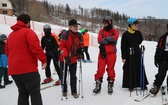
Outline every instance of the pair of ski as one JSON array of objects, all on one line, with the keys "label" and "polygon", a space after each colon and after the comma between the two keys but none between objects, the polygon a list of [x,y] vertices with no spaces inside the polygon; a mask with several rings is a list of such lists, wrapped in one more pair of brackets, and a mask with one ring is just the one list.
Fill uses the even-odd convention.
[{"label": "pair of ski", "polygon": [[[50,85],[40,88],[42,89],[39,90],[43,90],[53,87],[58,86],[60,85],[54,84]],[[41,86],[48,84],[49,83],[42,83]]]},{"label": "pair of ski", "polygon": [[[168,91],[166,96],[166,91],[165,90],[167,86],[162,86],[160,92],[161,90],[162,101],[162,105],[168,105],[168,95],[167,97],[168,93]],[[134,101],[141,102],[142,101],[151,95],[151,93],[148,93],[142,97],[139,98],[134,100]]]}]

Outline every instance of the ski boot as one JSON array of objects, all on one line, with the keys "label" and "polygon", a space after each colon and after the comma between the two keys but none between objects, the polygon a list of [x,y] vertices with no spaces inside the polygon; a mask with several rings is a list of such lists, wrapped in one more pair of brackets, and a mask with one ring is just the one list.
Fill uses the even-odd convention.
[{"label": "ski boot", "polygon": [[0,89],[5,88],[5,85],[1,85],[0,83]]},{"label": "ski boot", "polygon": [[108,93],[110,96],[113,92],[113,82],[114,81],[110,80],[108,82]]},{"label": "ski boot", "polygon": [[155,84],[154,87],[150,89],[150,93],[154,95],[155,96],[156,96],[159,90],[159,89]]},{"label": "ski boot", "polygon": [[76,93],[74,93],[72,94],[74,98],[79,98],[79,95]]},{"label": "ski boot", "polygon": [[96,80],[96,85],[94,91],[93,89],[93,93],[97,93],[95,94],[100,93],[101,89],[101,84],[103,83],[99,80]]},{"label": "ski boot", "polygon": [[50,77],[46,77],[48,78],[44,79],[42,84],[45,84],[51,82],[53,79]]},{"label": "ski boot", "polygon": [[67,92],[63,92],[63,96],[66,97],[67,96]]},{"label": "ski boot", "polygon": [[6,85],[8,85],[14,82],[12,80],[8,80],[3,83]]},{"label": "ski boot", "polygon": [[61,80],[57,80],[55,83],[55,85],[61,85]]}]

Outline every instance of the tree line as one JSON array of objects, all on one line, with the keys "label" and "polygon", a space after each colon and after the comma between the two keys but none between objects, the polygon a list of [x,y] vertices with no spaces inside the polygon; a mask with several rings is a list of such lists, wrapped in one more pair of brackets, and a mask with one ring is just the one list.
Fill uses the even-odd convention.
[{"label": "tree line", "polygon": [[[41,22],[46,22],[63,26],[67,26],[70,19],[73,18],[77,20],[81,23],[81,27],[85,27],[86,28],[90,31],[94,32],[98,32],[98,31],[102,26],[101,22],[103,17],[107,15],[113,17],[113,21],[114,25],[116,25],[120,32],[122,34],[127,28],[126,20],[130,17],[126,15],[127,14],[116,12],[111,11],[113,10],[99,8],[93,7],[95,8],[86,9],[88,8],[83,8],[82,5],[80,5],[75,9],[71,9],[71,7],[67,4],[65,5],[61,4],[57,4],[59,5],[49,3],[47,0],[38,1],[34,0],[9,0],[14,4],[15,8],[16,14],[27,13],[31,16],[33,20]],[[168,22],[168,20],[166,19],[157,19],[154,17],[152,17],[148,16],[138,20],[140,20],[139,30],[140,29],[145,39],[150,40],[157,40],[159,36],[163,34],[167,31],[166,29],[166,25]]]}]

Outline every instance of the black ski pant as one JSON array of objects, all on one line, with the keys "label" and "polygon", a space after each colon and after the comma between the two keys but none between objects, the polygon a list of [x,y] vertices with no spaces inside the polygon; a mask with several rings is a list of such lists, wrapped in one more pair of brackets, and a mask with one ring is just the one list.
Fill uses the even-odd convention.
[{"label": "black ski pant", "polygon": [[4,82],[5,82],[9,81],[8,74],[8,69],[3,67],[0,67],[0,84],[2,81],[2,77],[4,77]]},{"label": "black ski pant", "polygon": [[51,72],[50,67],[51,59],[53,59],[53,63],[59,78],[60,79],[61,79],[60,74],[60,68],[58,64],[58,56],[46,56],[47,58],[47,66],[45,70],[46,77],[51,77]]},{"label": "black ski pant", "polygon": [[159,88],[160,88],[165,78],[167,70],[168,70],[168,61],[161,61],[159,64],[158,72],[155,76],[155,79],[153,84],[157,86]]},{"label": "black ski pant", "polygon": [[[63,88],[63,92],[67,92],[67,82],[68,80],[69,81],[68,79],[67,81],[67,72],[68,74],[69,72],[68,76],[70,73],[70,81],[71,90],[71,94],[76,93],[77,93],[77,85],[76,87],[77,81],[76,73],[77,69],[77,63],[75,63],[68,65],[66,63],[65,67],[65,71],[63,71],[64,69],[64,62],[61,62],[60,60],[61,73],[62,77],[62,83],[61,81]],[[69,70],[68,68],[69,66]],[[64,76],[64,79],[63,78]],[[64,83],[63,81],[64,80]]]},{"label": "black ski pant", "polygon": [[88,46],[84,46],[84,52],[83,54],[82,52],[83,56],[82,54],[83,58],[84,60],[84,53],[85,53],[87,60],[90,60],[90,56],[88,52]]},{"label": "black ski pant", "polygon": [[18,88],[19,95],[18,98],[18,105],[30,105],[29,102],[29,95],[31,100],[31,105],[42,105],[42,100],[40,90],[40,76],[38,72],[33,72],[31,73],[24,74],[18,75],[12,75],[13,80],[14,80],[16,85]]}]

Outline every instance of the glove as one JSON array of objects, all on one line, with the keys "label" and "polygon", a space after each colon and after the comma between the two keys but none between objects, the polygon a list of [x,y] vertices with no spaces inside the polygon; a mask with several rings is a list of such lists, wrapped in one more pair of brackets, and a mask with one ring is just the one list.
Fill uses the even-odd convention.
[{"label": "glove", "polygon": [[106,53],[104,45],[101,44],[99,47],[100,51],[101,57],[104,58],[106,57]]},{"label": "glove", "polygon": [[66,57],[65,60],[66,64],[71,64],[71,61],[69,57]]},{"label": "glove", "polygon": [[112,44],[112,42],[110,40],[112,39],[111,36],[109,36],[103,39],[109,43],[107,44]]},{"label": "glove", "polygon": [[155,66],[158,67],[159,67],[159,65],[157,61],[154,61]]},{"label": "glove", "polygon": [[83,49],[81,47],[77,49],[76,52],[77,55],[83,55]]}]

